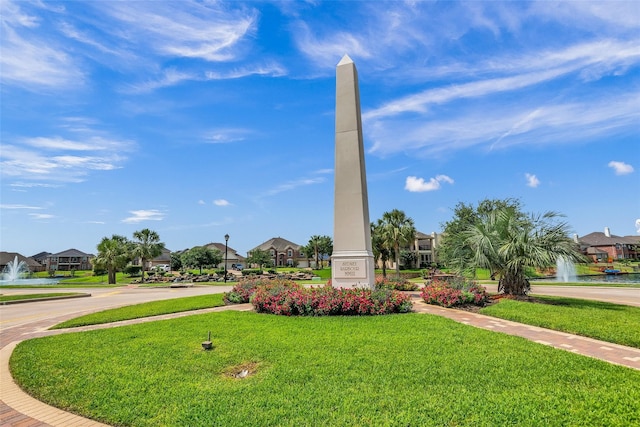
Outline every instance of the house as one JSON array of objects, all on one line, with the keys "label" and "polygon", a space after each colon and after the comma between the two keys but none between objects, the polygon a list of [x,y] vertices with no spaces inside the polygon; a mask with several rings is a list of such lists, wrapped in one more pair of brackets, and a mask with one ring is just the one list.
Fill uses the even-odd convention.
[{"label": "house", "polygon": [[43,265],[38,262],[31,257],[26,257],[21,254],[14,252],[8,252],[2,251],[0,254],[0,271],[4,270],[8,264],[13,263],[17,256],[18,263],[24,262],[31,273],[32,272],[43,271],[44,269]]},{"label": "house", "polygon": [[582,252],[596,262],[612,262],[616,260],[629,259],[636,260],[640,259],[640,236],[626,236],[622,237],[611,234],[609,227],[605,227],[604,232],[594,232],[578,238],[578,242]]},{"label": "house", "polygon": [[49,252],[44,251],[29,257],[37,261],[40,265],[40,270],[37,271],[45,271],[46,260],[47,258],[50,254]]},{"label": "house", "polygon": [[252,251],[259,250],[269,251],[273,264],[274,265],[279,267],[286,266],[305,268],[309,267],[309,259],[304,256],[301,251],[302,246],[287,240],[280,237],[275,237],[266,241],[248,252],[248,256],[250,256]]},{"label": "house", "polygon": [[45,264],[46,269],[50,271],[62,271],[85,270],[91,270],[92,268],[91,260],[95,255],[85,253],[76,249],[70,249],[57,253],[51,254],[46,257]]},{"label": "house", "polygon": [[161,254],[151,260],[147,261],[147,269],[151,269],[159,265],[170,265],[171,263],[171,251],[165,248],[163,248]]},{"label": "house", "polygon": [[217,266],[218,269],[225,269],[225,248],[226,250],[226,269],[229,270],[234,269],[237,265],[246,266],[246,258],[241,255],[234,249],[223,243],[219,243],[210,243],[205,245],[206,248],[214,250],[218,250],[223,256],[223,261],[219,264]]},{"label": "house", "polygon": [[[404,266],[401,258],[400,262],[402,267],[411,268],[429,268],[433,263],[437,263],[436,248],[438,244],[440,235],[434,232],[429,235],[416,230],[414,239],[410,244],[400,248],[400,252],[413,252],[415,259],[415,264],[412,266]],[[394,256],[392,253],[387,263],[387,268],[391,269],[395,269],[395,261]],[[380,261],[376,264],[381,268]]]}]

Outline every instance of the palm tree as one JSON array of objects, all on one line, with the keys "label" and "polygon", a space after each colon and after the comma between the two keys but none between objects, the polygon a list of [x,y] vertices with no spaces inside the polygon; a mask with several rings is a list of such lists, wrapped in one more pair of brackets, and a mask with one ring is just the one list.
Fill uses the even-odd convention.
[{"label": "palm tree", "polygon": [[371,223],[371,230],[372,250],[374,258],[377,262],[379,259],[382,265],[382,270],[383,278],[386,278],[386,265],[390,255],[390,251],[386,245],[382,235],[382,227],[383,225],[382,220],[378,219],[377,223]]},{"label": "palm tree", "polygon": [[457,268],[486,268],[499,277],[498,291],[513,295],[526,295],[530,289],[530,284],[526,276],[526,269],[531,268],[545,268],[555,265],[558,257],[578,262],[584,262],[583,256],[569,236],[568,223],[556,221],[561,215],[555,212],[548,212],[542,215],[524,215],[516,208],[500,208],[480,216],[479,220],[476,224],[468,226],[462,234],[465,245],[471,249],[471,256],[459,259]]},{"label": "palm tree", "polygon": [[160,255],[164,247],[164,243],[160,242],[159,236],[157,232],[147,229],[141,230],[133,233],[134,243],[133,255],[139,258],[142,266],[142,279],[144,282],[144,273],[147,259],[148,261]]},{"label": "palm tree", "polygon": [[402,211],[395,209],[391,211],[383,213],[382,220],[382,238],[388,248],[392,248],[395,256],[396,276],[399,277],[400,259],[400,248],[407,245],[414,240],[416,231],[413,220]]},{"label": "palm tree", "polygon": [[312,248],[313,250],[315,262],[315,269],[321,269],[321,266],[319,265],[320,251],[320,247],[322,243],[322,237],[318,235],[312,235],[308,243],[309,248]]},{"label": "palm tree", "polygon": [[116,284],[116,274],[117,270],[124,268],[131,259],[129,249],[130,249],[128,240],[124,236],[114,235],[110,238],[104,237],[97,246],[98,253],[92,261],[96,267],[107,269],[108,275],[108,284]]}]

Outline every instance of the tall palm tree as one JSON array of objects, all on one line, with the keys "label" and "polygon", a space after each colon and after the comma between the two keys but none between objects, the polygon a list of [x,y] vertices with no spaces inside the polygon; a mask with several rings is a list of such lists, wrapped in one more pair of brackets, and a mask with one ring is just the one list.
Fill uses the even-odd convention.
[{"label": "tall palm tree", "polygon": [[147,229],[141,230],[133,233],[134,243],[133,255],[141,260],[142,272],[142,279],[144,282],[144,273],[147,261],[159,256],[164,248],[164,243],[160,242],[160,238],[157,232]]},{"label": "tall palm tree", "polygon": [[481,216],[479,222],[466,228],[463,234],[464,242],[471,250],[472,256],[460,259],[457,267],[486,268],[499,277],[498,290],[510,295],[526,295],[530,289],[530,284],[526,276],[526,269],[531,268],[545,268],[555,265],[558,257],[582,263],[585,259],[569,236],[569,225],[556,219],[562,215],[555,212],[548,212],[542,215],[525,216],[515,208],[501,208]]},{"label": "tall palm tree", "polygon": [[319,265],[320,251],[320,247],[322,243],[322,237],[318,235],[312,235],[308,243],[309,247],[313,249],[314,256],[315,260],[315,269],[319,269],[323,268]]},{"label": "tall palm tree", "polygon": [[112,235],[111,239],[105,236],[97,246],[98,253],[92,260],[95,266],[106,269],[108,274],[108,284],[116,284],[116,274],[117,270],[124,268],[131,259],[129,243],[125,236]]},{"label": "tall palm tree", "polygon": [[386,273],[387,261],[389,260],[390,254],[389,248],[387,247],[382,235],[382,231],[383,223],[380,218],[376,223],[370,223],[371,229],[372,250],[376,263],[379,259],[382,265],[382,270],[383,278],[386,278]]},{"label": "tall palm tree", "polygon": [[387,247],[392,248],[395,256],[396,276],[399,277],[400,259],[400,248],[408,244],[414,240],[416,231],[413,220],[402,211],[395,209],[391,211],[383,213],[382,220],[382,237]]}]

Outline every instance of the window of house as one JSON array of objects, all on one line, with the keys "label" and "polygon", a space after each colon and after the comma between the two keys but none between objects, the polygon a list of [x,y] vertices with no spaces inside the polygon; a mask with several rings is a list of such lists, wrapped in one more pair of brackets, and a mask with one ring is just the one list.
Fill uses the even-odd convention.
[{"label": "window of house", "polygon": [[287,256],[289,257],[293,256],[293,252],[290,248],[287,252]]},{"label": "window of house", "polygon": [[270,249],[270,253],[272,257],[275,256],[275,252],[273,249],[271,251]]}]

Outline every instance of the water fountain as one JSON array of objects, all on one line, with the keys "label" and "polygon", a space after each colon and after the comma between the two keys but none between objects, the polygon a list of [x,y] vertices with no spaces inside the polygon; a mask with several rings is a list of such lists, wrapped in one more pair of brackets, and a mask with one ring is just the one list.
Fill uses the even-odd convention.
[{"label": "water fountain", "polygon": [[16,255],[13,261],[9,262],[5,267],[2,274],[2,280],[9,282],[13,282],[21,278],[25,275],[29,273],[29,269],[25,261],[18,261],[18,256]]},{"label": "water fountain", "polygon": [[0,285],[29,285],[27,286],[41,285],[54,284],[58,282],[58,279],[31,278],[26,278],[30,273],[29,267],[25,261],[18,260],[18,256],[15,256],[14,260],[7,264],[0,275]]},{"label": "water fountain", "polygon": [[556,282],[572,282],[576,280],[576,271],[575,264],[570,260],[566,258],[562,257],[558,257],[556,264]]}]

